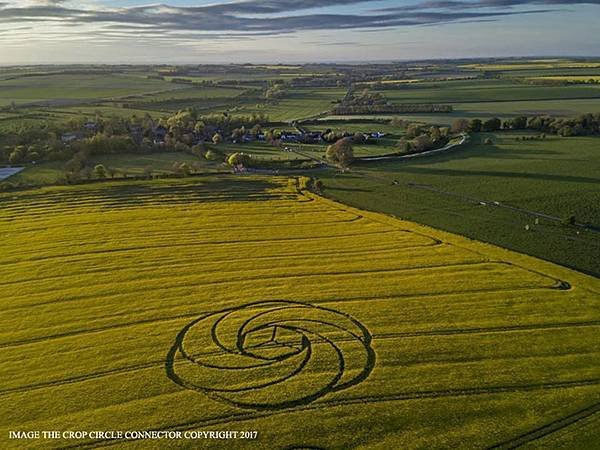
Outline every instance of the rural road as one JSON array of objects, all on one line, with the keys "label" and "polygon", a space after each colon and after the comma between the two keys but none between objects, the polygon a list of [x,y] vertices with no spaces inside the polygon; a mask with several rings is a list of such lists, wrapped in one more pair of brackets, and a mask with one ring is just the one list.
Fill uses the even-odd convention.
[{"label": "rural road", "polygon": [[440,153],[447,151],[464,144],[468,140],[468,136],[466,133],[462,133],[460,142],[454,143],[450,143],[443,147],[438,149],[428,150],[428,151],[405,155],[397,155],[366,157],[356,158],[362,161],[367,161],[369,162],[374,161],[397,160],[410,159],[419,157],[428,156]]}]

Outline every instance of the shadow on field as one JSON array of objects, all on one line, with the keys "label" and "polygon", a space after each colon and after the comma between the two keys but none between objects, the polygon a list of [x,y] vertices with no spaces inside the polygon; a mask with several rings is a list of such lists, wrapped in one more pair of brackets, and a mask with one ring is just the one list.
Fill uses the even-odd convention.
[{"label": "shadow on field", "polygon": [[105,207],[115,208],[124,207],[163,204],[175,205],[180,204],[188,204],[195,201],[199,202],[264,201],[293,197],[292,194],[268,192],[281,185],[265,179],[214,179],[207,181],[186,183],[182,182],[171,185],[162,185],[150,183],[144,184],[126,184],[110,185],[103,187],[97,191],[97,195],[105,202]]},{"label": "shadow on field", "polygon": [[371,191],[366,189],[356,188],[342,187],[328,186],[327,189],[333,191],[353,192],[371,192]]},{"label": "shadow on field", "polygon": [[230,178],[218,178],[207,180],[181,179],[173,182],[165,183],[137,181],[133,182],[121,181],[113,183],[99,182],[81,186],[77,186],[73,189],[42,193],[34,192],[21,194],[18,198],[20,204],[30,202],[35,203],[40,201],[46,204],[54,204],[64,206],[100,206],[106,208],[126,208],[126,207],[163,204],[168,205],[188,204],[196,202],[261,201],[292,198],[296,198],[295,194],[282,192],[271,192],[276,188],[280,188],[281,184],[266,179]]}]

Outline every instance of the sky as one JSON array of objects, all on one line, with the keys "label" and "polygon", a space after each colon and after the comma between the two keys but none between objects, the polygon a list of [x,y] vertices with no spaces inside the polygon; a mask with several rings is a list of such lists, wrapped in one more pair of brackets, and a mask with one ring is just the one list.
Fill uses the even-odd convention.
[{"label": "sky", "polygon": [[162,3],[134,0],[0,0],[0,64],[126,63],[135,64],[281,63],[322,62],[352,62],[518,56],[600,56],[600,0],[284,0],[166,0]]}]

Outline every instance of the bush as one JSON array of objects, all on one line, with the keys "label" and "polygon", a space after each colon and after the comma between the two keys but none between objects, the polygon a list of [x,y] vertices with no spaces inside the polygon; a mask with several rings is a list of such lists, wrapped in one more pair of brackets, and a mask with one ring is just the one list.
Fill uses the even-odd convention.
[{"label": "bush", "polygon": [[298,180],[298,185],[300,190],[304,190],[311,189],[312,185],[312,179],[309,177],[305,176],[301,176]]},{"label": "bush", "polygon": [[216,161],[221,160],[223,159],[223,155],[221,153],[214,150],[208,150],[205,154],[205,159],[209,160],[210,161]]},{"label": "bush", "polygon": [[249,167],[251,164],[252,160],[250,156],[246,154],[237,152],[232,154],[227,158],[227,163],[231,166],[238,166],[240,165],[244,167]]},{"label": "bush", "polygon": [[106,178],[107,172],[107,171],[104,165],[100,164],[99,164],[94,167],[94,171],[93,171],[96,178],[102,179]]}]

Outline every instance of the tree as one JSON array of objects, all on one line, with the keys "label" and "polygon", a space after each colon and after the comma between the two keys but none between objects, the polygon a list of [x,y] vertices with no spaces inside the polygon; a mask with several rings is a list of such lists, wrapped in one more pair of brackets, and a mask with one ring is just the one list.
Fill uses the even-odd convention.
[{"label": "tree", "polygon": [[526,129],[527,125],[527,117],[523,116],[517,116],[519,117],[515,117],[512,121],[511,128],[518,130],[521,130]]},{"label": "tree", "polygon": [[144,169],[144,177],[148,179],[151,179],[153,176],[153,170],[154,170],[152,166],[146,166]]},{"label": "tree", "polygon": [[186,162],[182,162],[179,166],[178,171],[182,176],[188,176],[191,172],[191,167]]},{"label": "tree", "polygon": [[407,127],[406,132],[406,136],[411,139],[417,137],[420,133],[420,126],[417,124],[411,124]]},{"label": "tree", "polygon": [[217,151],[213,150],[209,150],[205,153],[204,158],[210,161],[214,161],[218,160],[222,158],[221,154]]},{"label": "tree", "polygon": [[213,143],[216,145],[220,144],[222,141],[222,137],[219,133],[215,133],[212,138]]},{"label": "tree", "polygon": [[487,132],[492,132],[500,130],[502,124],[500,119],[498,118],[487,119],[483,124],[482,129]]},{"label": "tree", "polygon": [[202,134],[204,130],[205,126],[204,122],[200,121],[199,121],[195,123],[193,131],[197,134]]},{"label": "tree", "polygon": [[353,137],[353,141],[358,144],[364,143],[366,140],[366,139],[364,134],[360,132],[356,132]]},{"label": "tree", "polygon": [[563,137],[570,137],[575,135],[573,128],[570,126],[565,126],[561,128],[560,128],[558,132],[559,135]]},{"label": "tree", "polygon": [[354,158],[353,154],[353,150],[350,138],[343,138],[328,147],[326,152],[326,156],[328,160],[345,168],[349,166],[352,162]]},{"label": "tree", "polygon": [[232,131],[231,136],[232,140],[234,140],[236,141],[242,138],[244,134],[243,129],[241,128],[236,128]]},{"label": "tree", "polygon": [[451,127],[451,131],[454,133],[462,133],[468,131],[469,127],[469,122],[465,119],[458,119],[454,120]]},{"label": "tree", "polygon": [[99,164],[95,166],[93,172],[95,177],[101,179],[102,179],[106,178],[107,172],[107,171],[104,165],[100,164]]},{"label": "tree", "polygon": [[285,93],[283,89],[281,84],[276,84],[271,87],[265,92],[265,97],[267,100],[271,100],[281,98],[284,94]]},{"label": "tree", "polygon": [[199,143],[195,145],[190,150],[192,154],[199,157],[203,157],[205,155],[206,151],[206,149],[203,143]]},{"label": "tree", "polygon": [[433,146],[433,143],[429,135],[423,134],[413,140],[413,147],[414,151],[419,152],[425,151],[429,149]]},{"label": "tree", "polygon": [[411,148],[410,144],[407,139],[403,138],[401,138],[397,143],[398,152],[401,153],[407,153],[409,152]]},{"label": "tree", "polygon": [[479,119],[472,119],[469,124],[469,131],[476,133],[477,133],[481,132],[482,126],[482,121]]},{"label": "tree", "polygon": [[242,153],[237,152],[232,154],[227,158],[227,161],[228,165],[233,166],[240,166],[247,167],[249,166],[251,162],[251,158],[249,155]]},{"label": "tree", "polygon": [[251,128],[250,133],[251,135],[256,138],[262,132],[262,128],[260,124],[256,124]]},{"label": "tree", "polygon": [[396,116],[390,120],[390,125],[400,128],[406,128],[406,127],[408,124],[408,122],[400,117],[398,117]]},{"label": "tree", "polygon": [[441,133],[440,128],[436,126],[432,126],[429,131],[429,135],[431,139],[434,143],[439,141],[441,138]]}]

